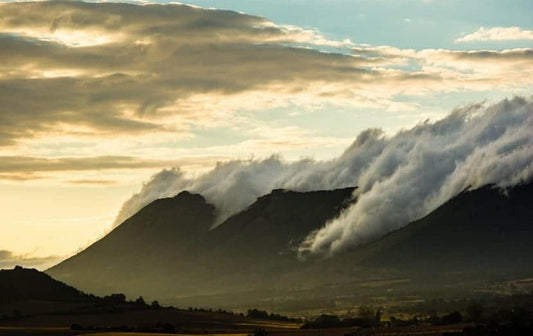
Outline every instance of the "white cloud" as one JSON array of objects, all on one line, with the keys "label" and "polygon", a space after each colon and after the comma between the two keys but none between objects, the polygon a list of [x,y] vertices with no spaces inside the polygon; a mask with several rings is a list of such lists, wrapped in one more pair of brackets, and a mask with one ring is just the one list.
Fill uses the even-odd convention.
[{"label": "white cloud", "polygon": [[359,189],[355,192],[358,202],[317,232],[312,234],[301,248],[302,253],[335,253],[348,247],[368,242],[424,216],[466,188],[476,188],[489,184],[495,184],[501,187],[511,186],[522,182],[530,182],[533,176],[533,99],[513,98],[486,108],[476,105],[456,110],[447,117],[435,123],[425,123],[400,133],[387,140],[381,152],[370,160],[368,166],[356,179]]},{"label": "white cloud", "polygon": [[533,99],[516,98],[485,107],[480,104],[459,108],[438,122],[425,122],[387,138],[382,130],[372,129],[360,133],[354,143],[339,157],[329,161],[317,161],[306,159],[290,163],[276,156],[261,160],[233,161],[218,164],[214,169],[196,177],[187,176],[178,168],[165,170],[155,175],[145,184],[140,192],[132,196],[123,206],[116,220],[118,224],[155,199],[172,196],[183,190],[200,193],[218,209],[219,221],[251,204],[255,199],[277,188],[284,188],[301,191],[318,190],[357,186],[356,196],[358,201],[337,218],[309,237],[301,249],[301,253],[334,253],[347,247],[367,242],[423,216],[467,187],[475,188],[491,183],[504,187],[531,180],[533,175]]},{"label": "white cloud", "polygon": [[496,41],[519,40],[533,40],[533,30],[524,30],[518,27],[496,27],[488,28],[480,27],[478,30],[472,33],[468,34],[456,39],[455,42],[461,42],[484,41]]}]

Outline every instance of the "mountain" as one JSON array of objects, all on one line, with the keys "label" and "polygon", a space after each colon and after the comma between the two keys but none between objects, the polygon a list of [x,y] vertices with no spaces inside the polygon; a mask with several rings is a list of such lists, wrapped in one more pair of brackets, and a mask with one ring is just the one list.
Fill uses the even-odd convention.
[{"label": "mountain", "polygon": [[315,267],[329,274],[331,280],[342,279],[344,284],[338,286],[328,295],[340,295],[344,292],[364,291],[369,295],[381,295],[385,292],[393,290],[406,295],[420,295],[424,292],[448,296],[468,292],[483,292],[493,285],[511,280],[526,279],[533,276],[533,267],[531,263],[533,254],[533,183],[528,183],[503,190],[492,185],[473,190],[466,190],[443,204],[426,216],[373,242],[353,249],[326,261],[320,260]]},{"label": "mountain", "polygon": [[271,287],[271,275],[300,266],[294,250],[310,231],[321,228],[328,219],[333,218],[350,202],[354,187],[329,191],[301,192],[274,190],[271,194],[261,197],[251,206],[212,229],[215,218],[214,208],[200,195],[183,192],[172,198],[161,199],[149,204],[102,239],[81,252],[46,271],[50,275],[84,290],[99,294],[122,292],[134,296],[139,293],[158,298],[175,296],[216,294],[234,290],[236,286],[240,288],[254,289]]},{"label": "mountain", "polygon": [[[362,264],[414,269],[422,269],[428,272],[434,272],[436,268],[456,271],[510,271],[523,269],[533,271],[530,259],[533,255],[533,184],[515,186],[503,192],[497,188],[488,186],[472,191],[465,191],[444,204],[430,214],[400,230],[396,231],[365,247],[367,256],[362,259]],[[363,254],[362,248],[358,253]]]},{"label": "mountain", "polygon": [[328,191],[302,192],[278,190],[259,198],[252,205],[213,228],[215,209],[201,196],[183,192],[172,198],[155,201],[127,220],[108,235],[87,249],[46,271],[54,277],[87,291],[103,294],[122,291],[133,297],[142,293],[165,302],[180,304],[227,307],[231,308],[257,306],[280,311],[293,311],[303,306],[311,308],[350,300],[388,297],[439,290],[477,290],[489,281],[516,278],[533,275],[529,261],[533,255],[533,194],[533,184],[524,184],[503,191],[492,186],[462,192],[426,216],[376,241],[329,258],[319,258],[298,261],[295,249],[310,232],[320,228],[353,201],[353,188]]},{"label": "mountain", "polygon": [[207,233],[214,222],[214,207],[206,202],[202,196],[186,192],[182,192],[174,197],[156,200],[125,221],[103,238],[79,253],[47,271],[53,277],[93,293],[102,294],[120,292],[135,294],[139,288],[162,286],[171,274],[187,256],[185,252],[192,246],[197,246],[200,238]]}]

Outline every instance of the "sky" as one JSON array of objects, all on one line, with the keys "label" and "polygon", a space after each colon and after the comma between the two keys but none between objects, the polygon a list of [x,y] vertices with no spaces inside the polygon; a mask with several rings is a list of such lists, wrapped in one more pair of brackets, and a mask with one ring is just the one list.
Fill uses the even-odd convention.
[{"label": "sky", "polygon": [[489,105],[515,95],[531,97],[533,82],[533,3],[529,1],[378,0],[356,1],[232,1],[189,1],[190,6],[162,1],[117,3],[105,2],[93,3],[71,2],[0,3],[0,219],[0,268],[21,264],[44,268],[83,248],[110,230],[124,202],[141,189],[151,176],[166,168],[177,167],[192,179],[223,161],[264,159],[276,153],[286,162],[307,158],[326,161],[340,156],[366,128],[381,128],[388,137],[426,121],[443,119],[454,109],[478,103]]}]

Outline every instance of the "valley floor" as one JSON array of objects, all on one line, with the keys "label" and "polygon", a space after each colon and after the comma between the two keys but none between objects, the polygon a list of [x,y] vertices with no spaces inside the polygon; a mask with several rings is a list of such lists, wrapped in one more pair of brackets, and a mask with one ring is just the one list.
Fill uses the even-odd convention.
[{"label": "valley floor", "polygon": [[[170,335],[189,336],[195,336],[199,335],[208,336],[244,336],[253,335],[253,331],[232,333],[180,333],[176,334],[160,333],[119,332],[85,331],[74,331],[67,327],[61,328],[39,327],[30,328],[28,327],[0,327],[0,336],[71,336],[80,335],[103,336],[166,336]],[[461,334],[465,325],[437,326],[423,326],[399,328],[380,328],[372,330],[365,330],[361,335],[375,336],[373,335],[387,336],[420,335],[418,336],[430,335],[434,336],[438,335]],[[299,329],[275,330],[269,331],[267,335],[276,336],[337,336],[356,335],[358,328],[309,329],[303,330]]]}]

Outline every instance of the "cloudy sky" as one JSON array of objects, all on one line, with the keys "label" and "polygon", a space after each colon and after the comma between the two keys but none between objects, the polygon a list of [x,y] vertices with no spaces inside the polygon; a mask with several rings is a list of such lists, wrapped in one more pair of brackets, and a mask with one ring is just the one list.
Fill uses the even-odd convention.
[{"label": "cloudy sky", "polygon": [[481,104],[489,105],[516,95],[529,98],[533,91],[533,2],[526,0],[499,1],[379,0],[343,1],[339,0],[189,1],[192,6],[160,2],[98,3],[68,2],[0,3],[0,218],[0,266],[22,263],[43,267],[87,245],[110,229],[124,201],[143,187],[143,182],[163,168],[178,167],[191,179],[207,171],[219,162],[265,158],[279,153],[285,163],[307,157],[325,161],[338,157],[367,128],[382,128],[386,138],[425,121],[442,119],[457,107]]}]

